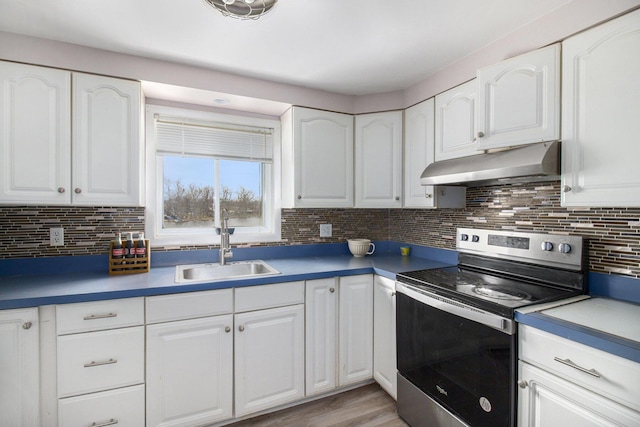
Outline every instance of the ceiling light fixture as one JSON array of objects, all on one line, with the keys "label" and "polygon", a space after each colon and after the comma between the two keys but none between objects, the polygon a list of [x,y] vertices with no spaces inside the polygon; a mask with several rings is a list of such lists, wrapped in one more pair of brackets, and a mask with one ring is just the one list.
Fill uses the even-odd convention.
[{"label": "ceiling light fixture", "polygon": [[271,10],[278,0],[204,0],[209,4],[226,16],[244,20],[256,20]]}]

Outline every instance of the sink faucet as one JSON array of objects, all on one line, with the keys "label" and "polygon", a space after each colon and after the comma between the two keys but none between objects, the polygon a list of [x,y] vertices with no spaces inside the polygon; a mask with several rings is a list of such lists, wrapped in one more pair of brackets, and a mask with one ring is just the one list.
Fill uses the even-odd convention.
[{"label": "sink faucet", "polygon": [[233,254],[231,250],[229,237],[231,233],[230,233],[228,225],[229,218],[227,209],[223,209],[222,227],[217,229],[218,234],[220,234],[221,238],[219,254],[219,265],[225,265],[227,259],[232,258]]}]

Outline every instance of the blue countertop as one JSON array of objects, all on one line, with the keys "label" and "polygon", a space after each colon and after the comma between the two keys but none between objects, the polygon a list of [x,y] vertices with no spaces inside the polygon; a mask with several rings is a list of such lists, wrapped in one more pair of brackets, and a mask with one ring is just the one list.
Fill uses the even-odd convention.
[{"label": "blue countertop", "polygon": [[[71,272],[29,275],[0,276],[0,309],[5,309],[133,297],[249,286],[282,282],[372,273],[395,279],[396,273],[413,270],[437,268],[455,264],[457,259],[456,251],[435,252],[435,259],[416,256],[400,256],[398,250],[393,252],[378,250],[374,255],[360,258],[330,250],[316,256],[302,250],[304,256],[277,258],[269,258],[267,253],[258,253],[260,258],[279,271],[278,275],[247,279],[240,279],[200,283],[178,284],[174,281],[175,265],[152,267],[149,273],[125,275],[109,275],[105,272],[88,271],[75,273]],[[200,259],[191,258],[189,263],[207,262]]]}]

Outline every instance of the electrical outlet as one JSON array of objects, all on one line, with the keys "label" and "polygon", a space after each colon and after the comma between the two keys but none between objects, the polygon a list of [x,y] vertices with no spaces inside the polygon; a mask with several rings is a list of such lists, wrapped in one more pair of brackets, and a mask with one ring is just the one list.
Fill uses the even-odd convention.
[{"label": "electrical outlet", "polygon": [[332,225],[330,224],[320,224],[320,237],[332,237]]},{"label": "electrical outlet", "polygon": [[61,228],[50,228],[50,245],[53,246],[63,246],[64,244],[64,229],[60,227]]}]

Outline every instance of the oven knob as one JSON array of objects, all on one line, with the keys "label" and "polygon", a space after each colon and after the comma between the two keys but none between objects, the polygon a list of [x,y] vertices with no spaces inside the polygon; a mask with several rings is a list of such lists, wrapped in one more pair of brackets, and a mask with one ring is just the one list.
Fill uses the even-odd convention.
[{"label": "oven knob", "polygon": [[541,245],[541,249],[544,251],[552,251],[553,249],[553,244],[552,242],[544,241]]},{"label": "oven knob", "polygon": [[472,238],[472,242],[479,242],[480,239],[478,235],[473,235]]},{"label": "oven knob", "polygon": [[468,241],[469,237],[467,234],[461,234],[460,238],[462,242],[463,241]]},{"label": "oven knob", "polygon": [[560,243],[558,247],[558,251],[566,254],[571,252],[571,245],[567,243]]}]

